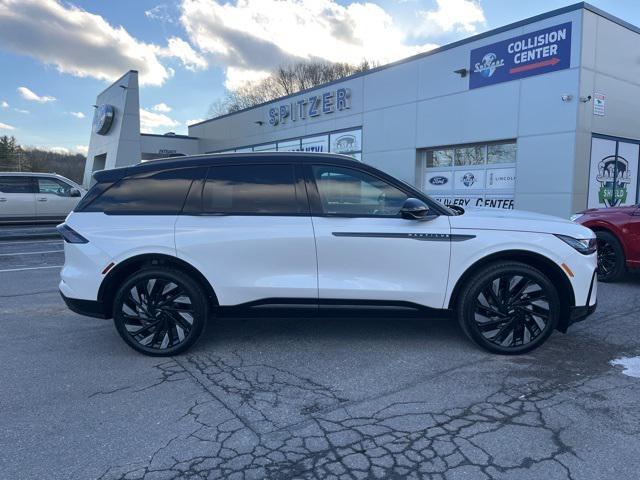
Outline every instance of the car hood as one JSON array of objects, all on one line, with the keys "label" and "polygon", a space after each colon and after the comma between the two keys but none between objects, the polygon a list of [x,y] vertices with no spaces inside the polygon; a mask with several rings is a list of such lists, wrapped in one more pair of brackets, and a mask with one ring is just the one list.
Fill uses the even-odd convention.
[{"label": "car hood", "polygon": [[622,213],[631,214],[637,210],[639,206],[632,206],[615,207],[601,208],[593,208],[585,210],[578,214],[593,214],[591,215],[600,214],[607,214]]},{"label": "car hood", "polygon": [[587,228],[563,218],[544,214],[520,210],[504,210],[488,208],[466,208],[464,214],[450,217],[450,224],[452,229],[468,229],[491,230],[535,232],[567,235],[576,238],[589,238],[594,236],[593,232]]}]

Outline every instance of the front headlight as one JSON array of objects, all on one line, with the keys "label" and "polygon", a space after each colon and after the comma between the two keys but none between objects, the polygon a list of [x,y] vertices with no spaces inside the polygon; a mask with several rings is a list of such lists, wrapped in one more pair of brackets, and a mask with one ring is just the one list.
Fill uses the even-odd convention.
[{"label": "front headlight", "polygon": [[595,253],[597,250],[597,242],[596,238],[582,239],[578,239],[568,236],[556,234],[555,236],[563,241],[572,247],[579,252],[585,255],[589,255]]},{"label": "front headlight", "polygon": [[574,222],[578,219],[584,215],[579,213],[578,214],[574,214],[570,216],[570,221]]}]

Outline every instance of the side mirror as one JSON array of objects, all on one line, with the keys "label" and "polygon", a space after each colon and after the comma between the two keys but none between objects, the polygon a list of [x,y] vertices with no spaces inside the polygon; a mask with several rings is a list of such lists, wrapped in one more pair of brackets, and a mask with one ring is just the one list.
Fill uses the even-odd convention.
[{"label": "side mirror", "polygon": [[81,197],[81,191],[76,188],[71,188],[69,191],[69,196],[72,197]]},{"label": "side mirror", "polygon": [[401,218],[413,220],[418,220],[425,219],[429,214],[430,210],[428,206],[422,201],[418,199],[414,198],[407,198],[400,210]]}]

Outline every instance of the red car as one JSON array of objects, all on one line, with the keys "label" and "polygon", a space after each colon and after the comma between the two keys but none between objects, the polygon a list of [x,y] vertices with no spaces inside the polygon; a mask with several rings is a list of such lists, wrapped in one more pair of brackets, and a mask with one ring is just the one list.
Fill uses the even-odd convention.
[{"label": "red car", "polygon": [[640,268],[640,204],[635,206],[589,209],[571,217],[572,220],[594,230],[598,239],[598,279],[605,282],[617,281],[630,268]]}]

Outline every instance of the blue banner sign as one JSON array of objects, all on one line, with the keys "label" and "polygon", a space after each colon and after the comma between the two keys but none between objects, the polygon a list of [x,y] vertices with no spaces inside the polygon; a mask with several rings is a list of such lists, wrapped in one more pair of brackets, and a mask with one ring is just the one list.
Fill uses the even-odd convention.
[{"label": "blue banner sign", "polygon": [[472,50],[470,58],[470,76],[469,85],[471,89],[569,68],[571,55],[571,22],[566,23],[516,37]]}]

